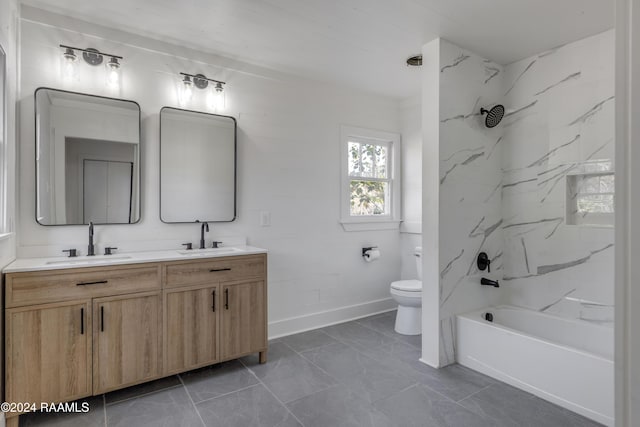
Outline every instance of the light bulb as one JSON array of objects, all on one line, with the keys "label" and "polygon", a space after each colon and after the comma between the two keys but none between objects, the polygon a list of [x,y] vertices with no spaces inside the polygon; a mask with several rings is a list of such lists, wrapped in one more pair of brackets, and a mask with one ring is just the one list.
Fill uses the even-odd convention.
[{"label": "light bulb", "polygon": [[222,111],[224,110],[226,106],[226,102],[224,90],[222,86],[222,83],[218,82],[216,85],[215,89],[214,100],[214,107],[216,111]]},{"label": "light bulb", "polygon": [[179,102],[181,107],[186,107],[188,103],[189,103],[191,99],[193,94],[192,89],[193,83],[189,76],[185,76],[181,84],[179,95]]},{"label": "light bulb", "polygon": [[62,56],[62,77],[65,82],[70,83],[75,80],[76,74],[76,65],[77,57],[73,49],[67,47]]},{"label": "light bulb", "polygon": [[107,86],[112,89],[118,89],[120,84],[120,64],[117,58],[112,57],[110,61],[106,64],[107,70]]}]

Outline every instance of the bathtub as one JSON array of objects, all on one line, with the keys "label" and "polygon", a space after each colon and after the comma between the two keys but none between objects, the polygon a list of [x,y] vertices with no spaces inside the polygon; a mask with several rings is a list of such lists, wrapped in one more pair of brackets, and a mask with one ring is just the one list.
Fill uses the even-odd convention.
[{"label": "bathtub", "polygon": [[[524,390],[608,426],[614,426],[614,395],[613,328],[578,320],[568,319],[521,308],[506,306],[499,306],[457,316],[457,359],[458,363]],[[486,321],[484,317],[487,312],[493,314],[493,322]]]}]

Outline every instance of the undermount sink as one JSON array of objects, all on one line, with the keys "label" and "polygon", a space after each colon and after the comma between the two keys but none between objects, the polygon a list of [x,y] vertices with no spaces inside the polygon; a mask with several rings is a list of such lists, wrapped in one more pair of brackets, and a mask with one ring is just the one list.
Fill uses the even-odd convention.
[{"label": "undermount sink", "polygon": [[119,260],[123,260],[130,259],[130,256],[100,256],[100,257],[80,259],[71,259],[56,261],[49,261],[45,263],[48,265],[82,265],[102,263],[112,261]]},{"label": "undermount sink", "polygon": [[219,254],[227,254],[232,253],[243,252],[244,250],[239,248],[233,247],[223,247],[219,248],[194,249],[190,250],[182,250],[176,251],[180,254],[184,256],[195,256],[193,257],[202,256],[207,256]]}]

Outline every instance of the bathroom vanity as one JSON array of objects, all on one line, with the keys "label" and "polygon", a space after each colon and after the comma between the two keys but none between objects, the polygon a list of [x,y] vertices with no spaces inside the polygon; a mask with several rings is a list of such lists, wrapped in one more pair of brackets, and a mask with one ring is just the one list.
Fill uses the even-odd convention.
[{"label": "bathroom vanity", "polygon": [[[40,402],[64,402],[107,392],[257,352],[261,363],[266,363],[267,345],[267,257],[265,249],[242,247],[184,251],[162,251],[109,256],[57,259],[21,259],[5,268],[5,401],[15,403],[35,403],[39,409]],[[17,426],[19,412],[6,413],[8,426]]]}]

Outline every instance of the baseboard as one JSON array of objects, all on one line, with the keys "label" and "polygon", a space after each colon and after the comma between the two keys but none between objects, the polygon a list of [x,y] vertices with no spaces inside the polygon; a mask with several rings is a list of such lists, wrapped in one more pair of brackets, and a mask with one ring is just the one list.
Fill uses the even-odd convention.
[{"label": "baseboard", "polygon": [[397,308],[397,303],[391,298],[387,298],[368,302],[310,314],[276,321],[269,323],[269,339],[273,339],[281,337],[353,320],[393,310]]}]

